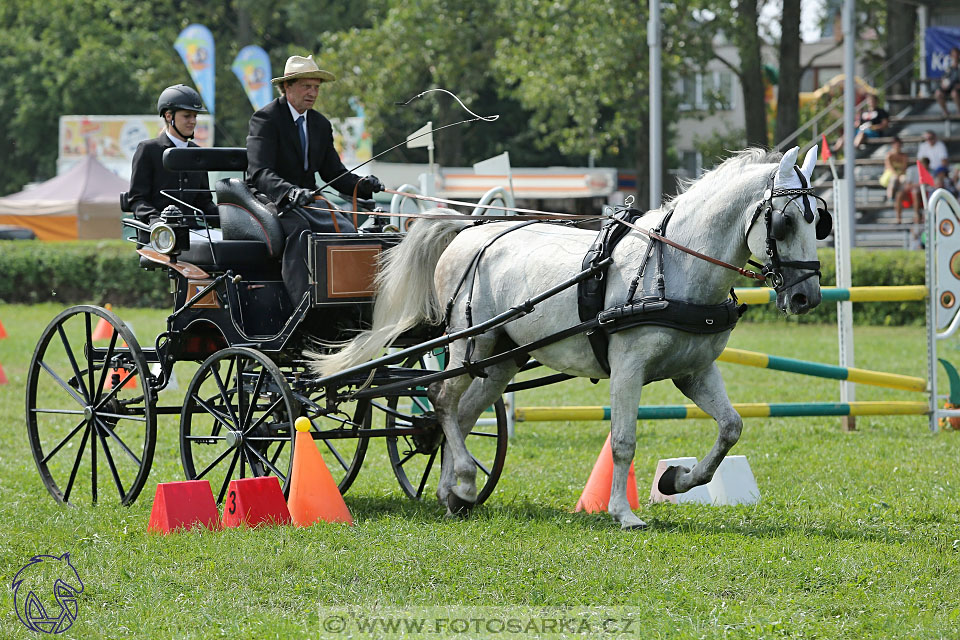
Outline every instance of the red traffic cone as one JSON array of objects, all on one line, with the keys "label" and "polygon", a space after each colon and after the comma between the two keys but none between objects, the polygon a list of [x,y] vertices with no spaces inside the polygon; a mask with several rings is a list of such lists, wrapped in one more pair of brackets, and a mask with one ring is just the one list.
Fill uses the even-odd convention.
[{"label": "red traffic cone", "polygon": [[[609,433],[575,509],[576,512],[583,511],[590,513],[604,511],[608,509],[612,484],[613,462]],[[627,498],[631,509],[639,509],[638,495],[633,462],[630,463],[627,481]]]},{"label": "red traffic cone", "polygon": [[[112,336],[114,331],[112,326],[106,319],[101,317],[98,322],[91,336],[93,340],[99,340],[110,339]],[[104,307],[108,310],[112,309],[111,303],[107,303]]]},{"label": "red traffic cone", "polygon": [[191,529],[200,524],[213,531],[219,528],[218,513],[210,486],[207,480],[158,483],[149,524],[147,530],[166,534],[182,529]]},{"label": "red traffic cone", "polygon": [[291,518],[278,478],[270,476],[231,480],[224,506],[222,525],[223,529],[242,526],[256,527],[261,524],[271,525],[290,524]]},{"label": "red traffic cone", "polygon": [[8,380],[3,370],[2,364],[0,364],[0,385],[7,384]]},{"label": "red traffic cone", "polygon": [[7,337],[7,333],[4,328],[2,322],[0,322],[0,339],[6,338]]},{"label": "red traffic cone", "polygon": [[310,421],[304,417],[299,417],[295,423],[297,432],[295,444],[288,506],[293,524],[303,527],[312,525],[320,520],[328,522],[343,522],[352,525],[353,521],[334,480],[310,434]]}]

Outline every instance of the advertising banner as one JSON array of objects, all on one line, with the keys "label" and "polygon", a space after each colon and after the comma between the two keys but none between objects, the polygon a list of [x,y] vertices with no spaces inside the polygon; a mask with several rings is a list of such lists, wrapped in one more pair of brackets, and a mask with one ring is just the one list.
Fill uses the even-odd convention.
[{"label": "advertising banner", "polygon": [[174,44],[174,48],[178,52],[187,68],[193,81],[203,100],[205,106],[211,115],[215,115],[215,53],[212,33],[205,26],[198,24],[191,24],[184,28],[180,33]]},{"label": "advertising banner", "polygon": [[[113,172],[126,179],[130,177],[132,158],[140,141],[158,136],[163,127],[163,122],[157,115],[121,115],[99,116],[67,115],[59,119],[58,174],[65,172],[89,155],[93,155]],[[211,115],[203,114],[198,117],[194,140],[200,146],[213,147],[213,121]]]},{"label": "advertising banner", "polygon": [[950,64],[950,50],[954,47],[960,48],[960,27],[927,27],[925,34],[927,78],[938,78],[944,75]]},{"label": "advertising banner", "polygon": [[260,46],[250,45],[243,48],[236,57],[231,68],[243,87],[248,98],[255,111],[260,109],[267,105],[274,97],[271,82],[271,63],[268,55]]},{"label": "advertising banner", "polygon": [[[358,117],[349,117],[338,119],[334,118],[330,119],[333,130],[334,144],[346,168],[351,169],[372,157],[372,140],[369,134],[365,130],[364,118]],[[360,174],[365,175],[370,172],[361,170]]]}]

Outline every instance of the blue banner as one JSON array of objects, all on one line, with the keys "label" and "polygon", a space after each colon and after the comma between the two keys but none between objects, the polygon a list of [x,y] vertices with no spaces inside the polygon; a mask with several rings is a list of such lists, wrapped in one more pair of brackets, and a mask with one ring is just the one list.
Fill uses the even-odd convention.
[{"label": "blue banner", "polygon": [[960,27],[928,27],[925,32],[926,62],[927,78],[938,78],[944,75],[950,64],[950,50],[954,47],[960,48]]},{"label": "blue banner", "polygon": [[174,47],[181,57],[189,72],[192,79],[203,99],[205,106],[211,115],[215,115],[215,54],[213,36],[209,29],[199,24],[191,24],[182,30],[175,42]]},{"label": "blue banner", "polygon": [[232,70],[242,85],[249,100],[255,111],[265,107],[273,98],[271,79],[271,63],[268,55],[260,46],[250,45],[242,49],[233,61]]}]

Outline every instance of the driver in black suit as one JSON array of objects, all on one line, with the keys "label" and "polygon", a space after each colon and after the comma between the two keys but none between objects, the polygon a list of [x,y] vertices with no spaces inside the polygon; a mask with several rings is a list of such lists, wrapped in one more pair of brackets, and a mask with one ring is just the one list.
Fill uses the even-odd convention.
[{"label": "driver in black suit", "polygon": [[248,169],[251,185],[277,203],[279,211],[288,210],[279,218],[286,238],[282,262],[282,275],[285,287],[293,303],[298,305],[307,289],[306,241],[305,232],[349,233],[357,231],[351,221],[343,214],[303,209],[315,201],[313,193],[317,188],[315,176],[318,172],[324,182],[333,180],[332,186],[342,193],[353,194],[355,189],[358,197],[367,199],[384,187],[374,175],[363,178],[346,171],[334,146],[331,123],[313,108],[321,83],[335,81],[334,74],[319,69],[312,57],[292,56],[287,60],[283,76],[272,80],[282,95],[254,114],[250,121],[247,142]]},{"label": "driver in black suit", "polygon": [[[206,171],[177,172],[167,171],[162,165],[162,155],[166,149],[175,147],[198,147],[192,140],[197,123],[197,115],[205,112],[200,95],[191,87],[180,84],[169,87],[162,92],[158,100],[158,113],[165,123],[165,127],[158,137],[140,143],[133,158],[129,192],[130,207],[138,220],[149,223],[158,218],[163,209],[170,205],[176,205],[185,217],[187,225],[194,229],[203,227],[195,211],[160,193],[162,189],[169,192],[180,200],[204,212],[207,225],[219,227],[218,211],[209,190],[209,181]],[[182,185],[184,191],[177,194]]]}]

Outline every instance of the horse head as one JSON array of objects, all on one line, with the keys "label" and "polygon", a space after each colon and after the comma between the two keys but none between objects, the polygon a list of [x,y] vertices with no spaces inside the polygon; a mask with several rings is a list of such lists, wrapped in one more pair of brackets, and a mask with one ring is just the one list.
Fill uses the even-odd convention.
[{"label": "horse head", "polygon": [[824,239],[831,231],[832,221],[825,205],[818,208],[816,204],[824,201],[815,194],[810,181],[816,162],[818,148],[815,144],[808,152],[801,167],[795,166],[800,147],[794,147],[784,154],[774,174],[769,177],[766,190],[747,221],[747,244],[753,254],[767,259],[762,269],[776,291],[778,308],[788,314],[803,314],[816,307],[821,302],[819,262],[817,258],[817,239]]}]

